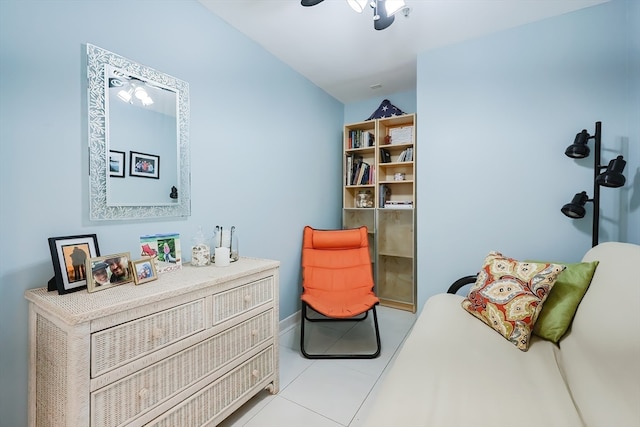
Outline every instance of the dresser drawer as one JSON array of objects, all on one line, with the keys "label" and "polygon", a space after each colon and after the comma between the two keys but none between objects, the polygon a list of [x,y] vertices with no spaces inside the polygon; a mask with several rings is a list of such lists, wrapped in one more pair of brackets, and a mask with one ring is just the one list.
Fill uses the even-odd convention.
[{"label": "dresser drawer", "polygon": [[200,331],[204,330],[204,315],[205,299],[200,299],[188,303],[101,331],[93,333],[91,337],[91,376],[94,378],[115,368]]},{"label": "dresser drawer", "polygon": [[214,295],[213,300],[213,324],[216,325],[265,303],[272,301],[274,296],[274,276],[270,276],[251,283]]},{"label": "dresser drawer", "polygon": [[91,394],[91,427],[114,427],[123,425],[168,399],[247,352],[274,336],[274,310],[270,309],[204,341],[96,391]]},{"label": "dresser drawer", "polygon": [[212,422],[214,418],[226,408],[242,398],[263,380],[274,373],[274,347],[269,347],[262,352],[200,391],[176,407],[147,425],[155,427],[199,427]]}]

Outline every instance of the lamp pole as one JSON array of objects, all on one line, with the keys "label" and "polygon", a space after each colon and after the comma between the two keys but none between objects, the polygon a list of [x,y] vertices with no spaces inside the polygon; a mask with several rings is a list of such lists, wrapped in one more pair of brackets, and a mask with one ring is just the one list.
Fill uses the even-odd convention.
[{"label": "lamp pole", "polygon": [[601,122],[599,121],[595,123],[595,145],[594,174],[593,181],[594,185],[593,194],[593,213],[592,236],[592,247],[595,247],[599,242],[599,230],[600,190],[600,186],[598,185],[596,180],[600,172],[601,168],[600,162],[601,156]]}]

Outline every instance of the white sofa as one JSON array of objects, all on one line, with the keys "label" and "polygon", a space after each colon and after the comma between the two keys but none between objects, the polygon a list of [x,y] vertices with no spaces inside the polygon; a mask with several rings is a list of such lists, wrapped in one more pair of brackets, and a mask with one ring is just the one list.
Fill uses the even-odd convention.
[{"label": "white sofa", "polygon": [[378,388],[369,414],[364,422],[364,426],[397,427],[427,426],[432,427],[515,427],[571,427],[575,426],[602,427],[640,427],[640,245],[610,242],[601,244],[587,252],[582,261],[600,261],[590,286],[578,308],[570,330],[557,345],[534,336],[527,351],[523,352],[461,307],[462,295],[438,294],[428,300],[408,337]]}]

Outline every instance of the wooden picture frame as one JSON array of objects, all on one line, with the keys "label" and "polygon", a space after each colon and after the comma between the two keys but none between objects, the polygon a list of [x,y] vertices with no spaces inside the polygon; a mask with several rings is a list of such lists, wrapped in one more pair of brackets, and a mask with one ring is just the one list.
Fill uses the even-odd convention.
[{"label": "wooden picture frame", "polygon": [[116,177],[125,178],[125,152],[114,150],[109,150],[109,177]]},{"label": "wooden picture frame", "polygon": [[158,276],[154,259],[150,257],[145,257],[132,262],[132,272],[134,277],[134,281],[136,285],[146,283],[152,281],[157,280]]},{"label": "wooden picture frame", "polygon": [[51,254],[54,271],[54,276],[48,283],[48,290],[53,291],[57,290],[59,294],[64,294],[81,290],[87,288],[87,273],[85,260],[100,255],[96,234],[82,235],[52,237],[48,238],[48,242]]},{"label": "wooden picture frame", "polygon": [[86,269],[91,275],[88,281],[87,286],[88,292],[95,292],[134,281],[134,276],[132,273],[130,252],[121,253],[89,258],[86,262]]},{"label": "wooden picture frame", "polygon": [[159,179],[160,157],[155,155],[131,151],[130,154],[130,176]]}]

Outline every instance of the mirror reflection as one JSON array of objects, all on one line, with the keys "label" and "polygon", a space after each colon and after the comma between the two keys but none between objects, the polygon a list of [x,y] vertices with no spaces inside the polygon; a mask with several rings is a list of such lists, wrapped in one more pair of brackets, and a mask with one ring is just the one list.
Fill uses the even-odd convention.
[{"label": "mirror reflection", "polygon": [[172,199],[170,189],[178,184],[179,157],[176,149],[178,140],[177,127],[177,97],[175,91],[164,87],[156,82],[142,79],[111,66],[105,68],[109,86],[107,102],[109,106],[107,117],[109,161],[109,176],[107,188],[107,206],[159,205],[176,203],[178,199]]},{"label": "mirror reflection", "polygon": [[98,47],[87,43],[87,55],[90,193],[90,220],[152,218],[190,215],[189,108],[189,87],[187,83]]}]

